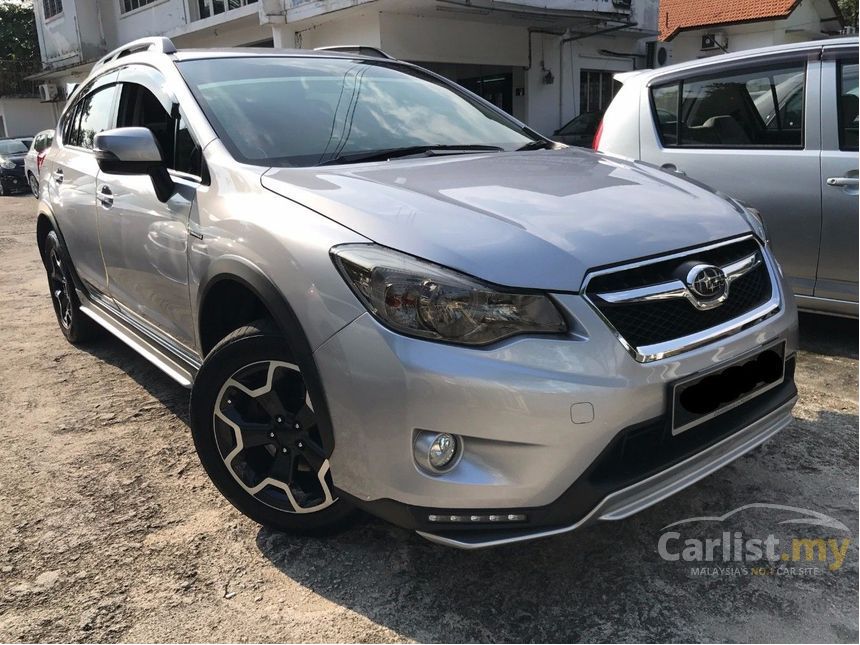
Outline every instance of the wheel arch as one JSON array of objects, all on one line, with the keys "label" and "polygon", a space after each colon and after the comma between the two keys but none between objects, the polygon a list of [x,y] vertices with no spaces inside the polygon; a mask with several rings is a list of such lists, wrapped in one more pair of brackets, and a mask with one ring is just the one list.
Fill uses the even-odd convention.
[{"label": "wheel arch", "polygon": [[334,447],[334,434],[326,396],[322,381],[314,359],[311,345],[292,306],[269,278],[257,267],[250,262],[238,257],[221,257],[211,263],[198,289],[196,306],[198,335],[202,356],[208,354],[211,348],[204,345],[204,339],[211,341],[205,329],[204,317],[213,304],[209,297],[217,294],[225,283],[238,285],[256,298],[270,317],[286,340],[293,359],[301,371],[303,377],[316,396],[313,402],[324,447],[330,455]]},{"label": "wheel arch", "polygon": [[77,273],[73,262],[69,254],[62,232],[54,214],[41,208],[37,217],[36,236],[39,254],[44,264],[45,263],[44,250],[44,246],[48,235],[51,231],[55,232],[60,242],[60,250],[67,265],[76,289],[86,293],[86,290],[82,281]]}]

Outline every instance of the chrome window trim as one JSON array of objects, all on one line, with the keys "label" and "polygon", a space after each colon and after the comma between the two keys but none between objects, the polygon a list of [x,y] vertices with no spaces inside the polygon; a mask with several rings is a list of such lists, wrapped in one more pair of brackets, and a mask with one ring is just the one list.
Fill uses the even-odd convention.
[{"label": "chrome window trim", "polygon": [[[776,278],[777,272],[776,267],[767,249],[754,235],[749,234],[713,244],[676,253],[590,272],[586,276],[580,291],[584,299],[632,357],[638,362],[647,363],[678,355],[734,334],[775,314],[780,310],[782,302],[781,291]],[[668,341],[637,347],[632,346],[617,330],[588,295],[587,288],[592,279],[599,276],[642,267],[664,261],[692,256],[697,253],[741,242],[753,238],[757,243],[769,275],[771,286],[771,296],[767,302],[738,317],[714,327]],[[736,274],[743,269],[743,273],[734,276],[733,280],[755,267],[748,265],[751,255],[724,267],[724,271]],[[650,286],[654,288],[664,288],[672,282]],[[687,290],[683,283],[676,281],[680,286]],[[683,295],[671,295],[671,297],[687,297]]]}]

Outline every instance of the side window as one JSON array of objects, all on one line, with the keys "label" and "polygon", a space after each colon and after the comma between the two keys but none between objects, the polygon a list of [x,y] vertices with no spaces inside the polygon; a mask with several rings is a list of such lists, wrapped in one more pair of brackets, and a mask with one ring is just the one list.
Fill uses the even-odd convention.
[{"label": "side window", "polygon": [[689,79],[668,85],[652,88],[651,92],[657,126],[664,146],[671,147],[798,148],[803,146],[803,113],[805,86],[805,66],[802,62],[775,68],[737,71],[718,76]]},{"label": "side window", "polygon": [[115,93],[115,85],[100,88],[80,99],[70,112],[64,124],[63,133],[63,140],[66,145],[92,149],[95,135],[111,127],[113,116],[112,109]]},{"label": "side window", "polygon": [[840,149],[847,151],[858,151],[858,95],[858,64],[854,62],[843,62],[839,63],[838,74],[838,113]]},{"label": "side window", "polygon": [[128,82],[123,83],[117,127],[146,127],[152,131],[160,147],[169,168],[198,176],[201,175],[200,150],[182,119],[171,115],[166,105],[159,100],[156,95],[143,85]]}]

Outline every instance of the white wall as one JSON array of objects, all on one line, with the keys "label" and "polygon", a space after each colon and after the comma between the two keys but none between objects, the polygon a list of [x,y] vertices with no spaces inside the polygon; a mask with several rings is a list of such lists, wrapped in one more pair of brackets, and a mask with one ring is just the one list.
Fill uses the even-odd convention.
[{"label": "white wall", "polygon": [[440,62],[513,66],[526,67],[528,63],[528,32],[526,27],[496,24],[485,21],[463,20],[390,13],[379,13],[382,49],[398,58],[431,62]]},{"label": "white wall", "polygon": [[727,52],[735,52],[756,48],[795,42],[802,42],[821,35],[821,15],[819,11],[830,11],[829,5],[823,6],[814,0],[803,0],[788,18],[721,27],[716,27],[680,32],[672,41],[673,62],[682,62],[724,53],[720,50],[701,50],[701,39],[703,35],[716,33],[725,34],[728,40]]},{"label": "white wall", "polygon": [[[1,97],[0,102],[0,116],[2,116],[6,131],[5,136],[22,136],[33,135],[39,131],[55,127],[61,110],[61,103],[42,103],[37,99]],[[4,133],[0,132],[0,136],[4,136]]]},{"label": "white wall", "polygon": [[187,23],[185,0],[157,0],[156,2],[124,14],[120,10],[120,0],[105,0],[114,4],[115,14],[118,18],[116,22],[117,26],[117,46],[141,37],[162,35]]}]

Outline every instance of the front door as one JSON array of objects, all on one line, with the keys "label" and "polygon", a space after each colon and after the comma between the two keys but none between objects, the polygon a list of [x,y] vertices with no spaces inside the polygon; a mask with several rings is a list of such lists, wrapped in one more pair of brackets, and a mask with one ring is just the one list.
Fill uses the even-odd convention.
[{"label": "front door", "polygon": [[[195,344],[188,283],[187,244],[189,218],[199,184],[199,149],[189,155],[190,134],[172,103],[162,92],[164,81],[156,70],[141,66],[131,66],[120,71],[120,96],[118,104],[117,127],[148,127],[155,135],[176,188],[166,203],[158,200],[150,176],[99,173],[97,183],[100,234],[110,293],[124,314],[167,337],[167,341],[191,351]],[[179,170],[189,170],[191,158],[196,159],[198,177]]]},{"label": "front door", "polygon": [[822,138],[821,171],[822,226],[820,256],[814,296],[858,303],[858,65],[855,47],[854,56],[825,60],[823,64],[822,87]]}]

